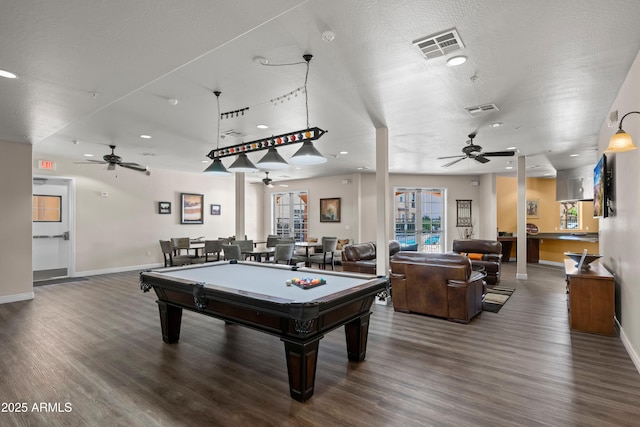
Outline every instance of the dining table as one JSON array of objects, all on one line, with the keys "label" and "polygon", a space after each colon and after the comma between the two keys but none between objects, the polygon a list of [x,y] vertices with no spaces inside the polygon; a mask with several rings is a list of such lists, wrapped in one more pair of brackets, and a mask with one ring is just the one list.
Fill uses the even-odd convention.
[{"label": "dining table", "polygon": [[305,257],[307,260],[305,263],[305,266],[309,267],[310,263],[308,260],[310,254],[310,252],[309,254],[310,249],[322,249],[323,245],[322,242],[318,241],[303,241],[301,242],[294,242],[295,247],[298,248],[304,248],[305,250]]},{"label": "dining table", "polygon": [[262,262],[264,256],[264,260],[268,260],[275,252],[275,248],[271,247],[263,247],[261,248],[255,247],[250,250],[242,250],[242,255],[253,258],[257,262]]}]

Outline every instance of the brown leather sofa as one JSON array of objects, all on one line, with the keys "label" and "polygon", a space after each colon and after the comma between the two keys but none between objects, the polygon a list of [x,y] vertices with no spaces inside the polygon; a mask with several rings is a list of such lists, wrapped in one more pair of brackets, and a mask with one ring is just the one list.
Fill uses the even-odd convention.
[{"label": "brown leather sofa", "polygon": [[[341,264],[342,262],[343,271],[371,274],[376,274],[376,244],[373,242],[364,242],[366,243],[354,244],[350,244],[343,247]],[[389,243],[389,256],[391,257],[400,251],[400,243],[392,239]]]},{"label": "brown leather sofa", "polygon": [[417,313],[446,318],[451,321],[466,323],[482,311],[482,302],[484,286],[484,273],[472,270],[471,262],[468,258],[458,254],[449,253],[445,254],[417,252],[398,252],[391,261],[391,279],[393,307],[395,311]]},{"label": "brown leather sofa", "polygon": [[498,284],[500,279],[502,256],[502,244],[498,241],[474,239],[467,239],[463,240],[453,240],[452,252],[467,256],[476,270],[480,267],[484,268],[486,275],[486,283],[493,286]]}]

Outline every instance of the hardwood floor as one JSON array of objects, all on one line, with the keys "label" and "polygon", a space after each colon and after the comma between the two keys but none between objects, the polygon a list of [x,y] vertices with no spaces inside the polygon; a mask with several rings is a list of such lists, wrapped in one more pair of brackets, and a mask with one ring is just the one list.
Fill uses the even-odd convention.
[{"label": "hardwood floor", "polygon": [[[137,272],[88,277],[86,281],[35,287],[35,300],[0,305],[0,401],[5,411],[10,403],[27,402],[27,413],[0,412],[0,426],[430,426],[637,426],[640,419],[640,377],[619,339],[569,331],[563,268],[530,265],[528,281],[515,281],[515,263],[506,263],[501,284],[518,288],[499,313],[484,312],[467,326],[420,315],[397,313],[389,306],[373,305],[366,361],[358,364],[347,361],[345,338],[342,328],[329,334],[320,342],[315,394],[306,404],[290,399],[283,343],[276,337],[185,311],[180,342],[169,346],[162,341],[155,294],[140,292]],[[40,402],[49,403],[51,412],[32,411]]]}]

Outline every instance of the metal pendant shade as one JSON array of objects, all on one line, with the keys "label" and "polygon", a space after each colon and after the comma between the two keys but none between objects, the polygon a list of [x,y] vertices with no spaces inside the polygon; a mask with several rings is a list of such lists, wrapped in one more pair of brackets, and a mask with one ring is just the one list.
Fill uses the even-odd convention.
[{"label": "metal pendant shade", "polygon": [[254,172],[258,171],[258,169],[250,160],[245,153],[240,153],[235,161],[229,166],[228,170],[234,172],[243,172],[247,173]]},{"label": "metal pendant shade", "polygon": [[227,170],[222,162],[220,158],[215,158],[211,164],[203,171],[203,174],[214,176],[229,176],[233,174]]},{"label": "metal pendant shade", "polygon": [[286,169],[289,165],[283,157],[277,152],[276,148],[270,148],[265,156],[257,162],[257,166],[261,169],[276,170]]},{"label": "metal pendant shade", "polygon": [[302,147],[289,159],[290,163],[298,165],[310,165],[321,164],[327,162],[327,159],[316,149],[311,141],[305,141]]}]

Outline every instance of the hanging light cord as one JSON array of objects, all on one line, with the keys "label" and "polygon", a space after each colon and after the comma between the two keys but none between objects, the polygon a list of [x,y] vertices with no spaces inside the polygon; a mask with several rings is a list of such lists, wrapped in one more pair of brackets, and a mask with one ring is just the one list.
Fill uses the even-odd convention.
[{"label": "hanging light cord", "polygon": [[222,93],[219,91],[214,91],[215,96],[216,94],[217,108],[217,133],[216,150],[219,150],[220,128],[220,119],[221,121],[220,112],[220,108],[219,97]]},{"label": "hanging light cord", "polygon": [[310,129],[309,118],[308,94],[307,85],[308,77],[309,73],[310,61],[312,57],[312,55],[306,54],[303,56],[306,62],[307,67],[306,72],[304,86],[305,97],[306,117],[306,121],[307,129]]}]

